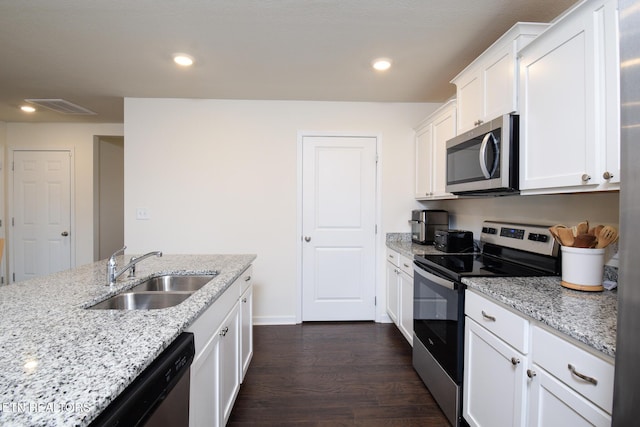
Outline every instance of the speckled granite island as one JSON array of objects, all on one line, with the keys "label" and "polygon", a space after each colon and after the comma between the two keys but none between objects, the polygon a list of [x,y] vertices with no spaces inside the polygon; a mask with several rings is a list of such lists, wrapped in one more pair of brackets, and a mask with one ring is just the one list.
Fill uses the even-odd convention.
[{"label": "speckled granite island", "polygon": [[[0,426],[86,426],[106,408],[149,364],[247,269],[257,256],[253,255],[166,255],[145,260],[137,264],[137,277],[130,279],[122,276],[114,287],[106,286],[106,262],[102,261],[44,277],[0,287]],[[86,310],[92,305],[141,282],[150,275],[163,274],[212,273],[220,272],[212,281],[179,305],[161,310]],[[124,265],[123,257],[118,258],[119,265]]]},{"label": "speckled granite island", "polygon": [[[467,287],[483,294],[584,344],[604,354],[615,358],[617,325],[617,291],[585,292],[562,288],[559,277],[495,278],[478,278],[474,277],[461,280]],[[409,258],[421,254],[440,253],[432,246],[418,245],[411,243],[410,236],[405,233],[388,233],[386,243],[387,247]]]}]

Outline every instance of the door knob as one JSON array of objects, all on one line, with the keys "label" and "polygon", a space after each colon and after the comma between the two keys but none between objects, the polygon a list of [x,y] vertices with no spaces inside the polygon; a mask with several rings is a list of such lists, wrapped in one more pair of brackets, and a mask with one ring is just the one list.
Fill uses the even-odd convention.
[{"label": "door knob", "polygon": [[69,235],[70,234],[66,231],[63,231],[61,234],[61,236],[65,237]]},{"label": "door knob", "polygon": [[311,241],[311,237],[309,236],[305,236],[304,239],[306,242],[310,242]]}]

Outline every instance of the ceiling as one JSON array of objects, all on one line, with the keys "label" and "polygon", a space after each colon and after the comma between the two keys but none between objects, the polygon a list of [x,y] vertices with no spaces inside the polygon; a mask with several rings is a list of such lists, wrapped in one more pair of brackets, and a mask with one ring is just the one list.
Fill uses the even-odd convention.
[{"label": "ceiling", "polygon": [[[517,21],[548,22],[572,5],[576,0],[167,0],[0,0],[0,122],[123,122],[123,97],[400,102],[441,102],[455,94],[455,87],[448,81]],[[29,115],[18,110],[26,98],[61,98],[96,112],[89,116],[66,115],[43,109]],[[171,62],[175,52],[185,52],[195,57],[195,64],[186,70]],[[376,57],[391,57],[394,66],[386,72],[372,71],[371,62]]]}]

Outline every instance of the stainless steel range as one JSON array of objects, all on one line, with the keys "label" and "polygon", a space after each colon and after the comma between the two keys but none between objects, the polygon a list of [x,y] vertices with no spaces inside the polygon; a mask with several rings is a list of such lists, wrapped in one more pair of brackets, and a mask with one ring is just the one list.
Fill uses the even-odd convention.
[{"label": "stainless steel range", "polygon": [[558,246],[549,232],[547,226],[521,224],[505,222],[484,221],[480,240],[481,252],[472,254],[441,254],[414,256],[414,320],[413,365],[453,426],[458,426],[464,423],[461,417],[461,405],[463,372],[464,308],[464,277],[492,277],[547,276],[560,274],[560,261],[558,257]]}]

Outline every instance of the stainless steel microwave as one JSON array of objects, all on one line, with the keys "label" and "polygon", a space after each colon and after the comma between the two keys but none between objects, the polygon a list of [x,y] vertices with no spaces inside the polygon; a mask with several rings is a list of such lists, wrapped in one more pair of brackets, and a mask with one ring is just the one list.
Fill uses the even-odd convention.
[{"label": "stainless steel microwave", "polygon": [[519,115],[504,115],[485,123],[465,133],[448,140],[446,144],[446,192],[463,195],[497,195],[518,194],[519,190],[518,185],[518,155]]}]

